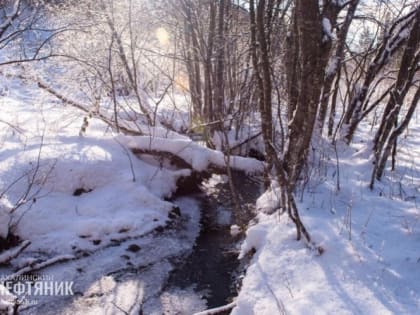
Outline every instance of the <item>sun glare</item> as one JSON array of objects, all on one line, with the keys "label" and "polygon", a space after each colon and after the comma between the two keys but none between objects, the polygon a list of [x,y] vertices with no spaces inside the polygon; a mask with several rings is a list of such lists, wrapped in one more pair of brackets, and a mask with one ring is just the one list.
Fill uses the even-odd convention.
[{"label": "sun glare", "polygon": [[169,43],[169,35],[167,31],[162,27],[160,27],[156,30],[155,35],[156,33],[156,37],[161,45],[163,46],[167,46]]}]

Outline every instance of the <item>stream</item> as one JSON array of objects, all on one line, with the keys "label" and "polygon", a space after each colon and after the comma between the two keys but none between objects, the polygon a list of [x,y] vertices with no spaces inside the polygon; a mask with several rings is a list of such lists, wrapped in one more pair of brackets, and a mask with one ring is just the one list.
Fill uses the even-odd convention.
[{"label": "stream", "polygon": [[237,295],[240,284],[239,279],[245,268],[237,258],[240,242],[244,236],[243,232],[233,237],[230,232],[231,224],[245,227],[254,216],[254,204],[260,193],[260,183],[241,173],[234,173],[234,182],[241,200],[241,211],[235,210],[226,177],[215,175],[201,184],[202,192],[175,197],[172,201],[180,210],[165,228],[160,228],[140,237],[129,239],[97,251],[85,257],[51,266],[41,271],[56,281],[74,281],[73,296],[39,296],[35,305],[22,305],[19,314],[43,314],[47,315],[64,314],[96,315],[107,314],[165,315],[190,314],[229,303]]},{"label": "stream", "polygon": [[221,181],[216,181],[212,178],[203,184],[203,194],[194,196],[199,201],[202,214],[201,223],[201,229],[192,252],[181,266],[172,272],[166,286],[178,286],[184,289],[194,283],[196,291],[203,292],[203,297],[207,302],[207,308],[213,308],[230,303],[237,294],[239,284],[238,280],[240,273],[244,271],[237,257],[240,241],[244,237],[243,232],[236,236],[231,234],[231,225],[246,227],[251,219],[255,216],[254,209],[255,202],[261,192],[258,182],[251,180],[241,173],[235,171],[233,178],[241,203],[239,214],[232,200],[226,177]]}]

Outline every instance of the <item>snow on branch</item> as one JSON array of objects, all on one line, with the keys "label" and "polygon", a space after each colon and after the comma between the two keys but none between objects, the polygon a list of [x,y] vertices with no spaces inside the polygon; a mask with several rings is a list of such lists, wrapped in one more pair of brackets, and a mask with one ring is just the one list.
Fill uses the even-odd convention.
[{"label": "snow on branch", "polygon": [[[111,127],[115,126],[114,122],[109,118],[102,114],[98,112],[93,113],[88,109],[89,105],[83,104],[68,97],[56,90],[45,82],[41,81],[42,80],[37,80],[38,87],[44,90],[54,96],[65,104],[72,106],[88,114],[93,114],[97,118],[101,120]],[[119,124],[119,129],[124,132],[130,134],[141,134],[141,132],[137,130],[133,130],[120,125]]]},{"label": "snow on branch", "polygon": [[8,250],[0,254],[0,264],[6,264],[16,257],[32,243],[28,240],[27,240],[23,242],[18,246],[14,248]]},{"label": "snow on branch", "polygon": [[211,309],[196,313],[193,315],[213,315],[223,313],[228,311],[232,309],[236,306],[236,302],[233,302],[226,305],[219,307]]},{"label": "snow on branch", "polygon": [[400,48],[402,44],[409,36],[412,23],[416,18],[416,14],[418,15],[420,11],[420,6],[414,10],[410,12],[401,18],[395,21],[388,31],[386,32],[384,40],[378,54],[370,67],[381,66],[387,63],[392,55]]},{"label": "snow on branch", "polygon": [[[118,141],[133,151],[140,153],[168,153],[177,157],[184,161],[189,167],[196,171],[201,172],[209,169],[224,172],[226,165],[225,157],[222,152],[210,149],[202,146],[190,140],[178,139],[173,139],[145,136],[125,136],[121,135],[116,137]],[[236,156],[230,156],[230,168],[248,173],[263,173],[264,169],[264,163],[255,159]]]},{"label": "snow on branch", "polygon": [[21,0],[17,0],[13,5],[13,8],[11,13],[10,14],[6,14],[6,18],[4,22],[0,24],[0,37],[2,37],[5,32],[10,25],[12,25],[13,21],[18,17],[19,13],[20,6],[21,4]]},{"label": "snow on branch", "polygon": [[12,274],[7,276],[8,279],[15,279],[24,274],[25,274],[42,269],[54,264],[67,261],[72,260],[76,258],[76,256],[72,255],[60,255],[39,263],[32,264],[23,268]]}]

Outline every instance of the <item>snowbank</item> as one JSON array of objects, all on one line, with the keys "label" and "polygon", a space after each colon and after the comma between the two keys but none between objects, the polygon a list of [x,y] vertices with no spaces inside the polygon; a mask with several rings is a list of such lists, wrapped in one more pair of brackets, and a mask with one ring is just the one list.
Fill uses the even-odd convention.
[{"label": "snowbank", "polygon": [[323,183],[310,182],[302,202],[298,205],[303,220],[315,241],[326,249],[322,256],[317,256],[296,240],[294,225],[285,215],[279,217],[279,213],[269,214],[268,210],[277,204],[275,193],[267,192],[256,202],[259,209],[258,224],[249,228],[241,252],[241,257],[252,249],[256,250],[243,282],[233,315],[314,314],[416,314],[420,308],[420,254],[418,250],[420,210],[416,204],[420,182],[419,143],[420,128],[413,126],[410,131],[410,137],[402,144],[397,171],[392,173],[371,192],[368,188],[371,166],[367,153],[369,145],[357,141],[353,148],[339,147],[341,191],[336,190],[335,162],[327,161],[327,177]]},{"label": "snowbank", "polygon": [[122,239],[140,236],[166,224],[173,204],[163,200],[175,191],[177,178],[190,175],[190,170],[170,171],[142,162],[118,141],[103,122],[92,118],[85,137],[78,136],[85,114],[55,103],[45,95],[34,89],[15,86],[9,96],[0,99],[3,112],[1,118],[10,124],[0,123],[2,146],[0,153],[0,193],[3,193],[0,202],[0,235],[4,238],[10,230],[21,239],[32,242],[24,253],[42,252],[49,257],[56,255],[75,254],[87,251],[93,251]]}]

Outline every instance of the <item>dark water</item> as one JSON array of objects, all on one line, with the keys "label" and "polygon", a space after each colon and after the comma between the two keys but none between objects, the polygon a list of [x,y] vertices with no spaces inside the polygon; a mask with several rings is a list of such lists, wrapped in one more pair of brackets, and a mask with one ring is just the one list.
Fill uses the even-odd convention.
[{"label": "dark water", "polygon": [[260,185],[259,181],[249,179],[243,173],[234,173],[234,182],[241,201],[241,211],[235,210],[229,188],[228,183],[219,184],[211,189],[203,188],[204,193],[193,196],[201,205],[202,216],[200,233],[192,252],[188,258],[179,264],[169,278],[167,287],[187,288],[194,285],[197,292],[203,292],[203,296],[207,301],[208,309],[224,305],[231,302],[238,292],[238,277],[242,270],[238,258],[238,246],[244,235],[232,236],[230,232],[230,226],[234,224],[245,227],[251,219],[255,216],[254,209],[255,202],[260,194]]}]

